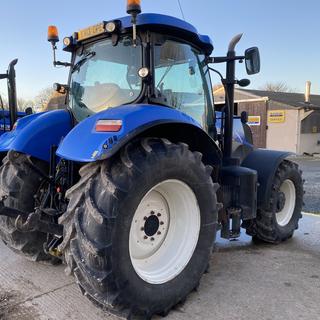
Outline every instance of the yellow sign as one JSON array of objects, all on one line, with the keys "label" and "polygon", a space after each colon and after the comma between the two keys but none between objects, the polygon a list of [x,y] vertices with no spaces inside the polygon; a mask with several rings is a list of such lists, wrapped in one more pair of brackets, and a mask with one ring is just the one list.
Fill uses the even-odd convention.
[{"label": "yellow sign", "polygon": [[248,120],[247,124],[250,126],[260,126],[261,124],[261,116],[248,116]]},{"label": "yellow sign", "polygon": [[285,110],[270,110],[272,111],[268,111],[268,122],[271,123],[284,123],[285,121]]},{"label": "yellow sign", "polygon": [[97,24],[81,30],[78,33],[78,41],[81,41],[92,37],[97,35],[102,34],[105,32],[105,23],[103,22],[98,24]]}]

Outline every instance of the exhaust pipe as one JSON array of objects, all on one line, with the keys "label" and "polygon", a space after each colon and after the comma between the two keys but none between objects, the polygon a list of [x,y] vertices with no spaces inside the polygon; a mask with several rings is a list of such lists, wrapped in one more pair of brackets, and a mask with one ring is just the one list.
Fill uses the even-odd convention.
[{"label": "exhaust pipe", "polygon": [[306,104],[310,104],[311,103],[310,99],[311,87],[311,81],[307,81],[306,83],[305,92],[305,102]]}]

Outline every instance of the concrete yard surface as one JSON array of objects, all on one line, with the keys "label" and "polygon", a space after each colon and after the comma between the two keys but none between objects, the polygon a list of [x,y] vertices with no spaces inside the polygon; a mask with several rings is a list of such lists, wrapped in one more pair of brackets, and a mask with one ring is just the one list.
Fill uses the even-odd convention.
[{"label": "concrete yard surface", "polygon": [[[292,239],[285,243],[276,246],[264,244],[256,245],[251,242],[251,238],[243,235],[240,240],[231,242],[219,239],[210,263],[210,272],[203,277],[198,291],[191,294],[184,305],[177,306],[166,319],[171,320],[199,319],[230,320],[237,319],[256,320],[319,319],[320,311],[320,217],[305,214],[300,224],[300,228]],[[64,266],[48,266],[30,262],[8,250],[5,245],[0,243],[0,320],[96,320],[100,319],[111,320],[119,319],[98,309],[82,296],[72,277],[64,275]]]}]

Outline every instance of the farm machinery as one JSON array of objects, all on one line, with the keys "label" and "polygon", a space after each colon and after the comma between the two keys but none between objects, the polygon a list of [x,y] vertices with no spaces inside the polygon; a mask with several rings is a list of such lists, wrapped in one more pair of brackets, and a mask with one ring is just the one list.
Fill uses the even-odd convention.
[{"label": "farm machinery", "polygon": [[[0,135],[6,132],[6,131],[10,131],[13,127],[18,118],[23,117],[27,113],[22,112],[18,112],[18,107],[16,89],[16,77],[15,66],[19,60],[17,58],[10,62],[7,72],[3,74],[0,74],[0,79],[7,79],[8,95],[8,100],[9,110],[5,110],[3,101],[0,95],[0,109],[1,107],[0,116]],[[32,113],[32,111],[28,110],[27,114]]]},{"label": "farm machinery", "polygon": [[[127,17],[102,22],[63,39],[64,50],[71,53],[71,62],[56,61],[56,50],[59,39],[57,27],[49,27],[48,38],[54,50],[54,64],[70,68],[68,84],[55,84],[56,90],[67,92],[67,109],[35,114],[19,119],[14,129],[0,137],[0,151],[5,157],[0,172],[0,236],[9,248],[35,261],[65,262],[69,272],[74,274],[83,293],[95,303],[117,314],[124,314],[129,318],[136,315],[149,319],[156,314],[165,315],[197,287],[208,265],[217,233],[220,229],[222,238],[231,239],[239,238],[241,227],[255,239],[276,244],[291,238],[301,217],[303,190],[301,173],[296,165],[287,159],[289,153],[254,148],[246,116],[234,117],[234,85],[247,86],[250,80],[236,80],[235,73],[236,62],[244,62],[249,76],[260,71],[259,50],[255,47],[247,49],[244,55],[237,55],[235,49],[242,35],[235,36],[230,43],[227,56],[212,57],[213,47],[210,37],[199,34],[191,24],[173,17],[156,14],[141,14],[140,0],[128,0]],[[226,77],[221,76],[226,96],[225,105],[219,113],[215,111],[209,70],[217,63],[226,63]]]}]

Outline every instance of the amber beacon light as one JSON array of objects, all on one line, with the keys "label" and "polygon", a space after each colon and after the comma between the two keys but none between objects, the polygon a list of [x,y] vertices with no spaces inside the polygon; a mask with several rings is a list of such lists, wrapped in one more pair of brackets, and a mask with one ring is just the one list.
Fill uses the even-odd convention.
[{"label": "amber beacon light", "polygon": [[134,14],[136,15],[141,13],[141,1],[139,0],[128,0],[127,3],[127,13],[132,15]]},{"label": "amber beacon light", "polygon": [[59,43],[59,39],[58,30],[56,26],[51,25],[51,26],[48,27],[48,41],[52,43],[54,46],[58,41]]},{"label": "amber beacon light", "polygon": [[134,47],[136,47],[137,31],[136,32],[137,19],[137,15],[141,13],[141,1],[139,0],[128,0],[127,5],[127,13],[131,15],[132,16],[132,20],[131,20],[133,27],[133,43]]}]

